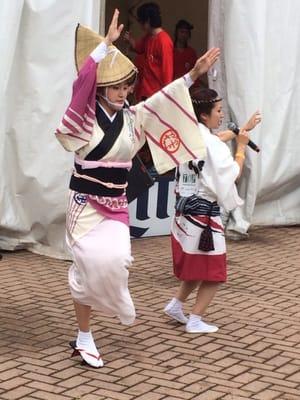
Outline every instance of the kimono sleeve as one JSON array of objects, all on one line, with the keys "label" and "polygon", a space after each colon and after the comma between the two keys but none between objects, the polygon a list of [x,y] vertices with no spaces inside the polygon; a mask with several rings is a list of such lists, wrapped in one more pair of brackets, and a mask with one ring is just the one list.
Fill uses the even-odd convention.
[{"label": "kimono sleeve", "polygon": [[148,143],[156,170],[160,175],[183,163],[199,158],[203,159],[206,153],[204,141],[199,131],[198,124],[193,108],[187,84],[184,77],[171,83],[145,101],[130,108],[135,114],[135,126],[140,138],[138,143],[142,145],[146,138]]},{"label": "kimono sleeve", "polygon": [[89,57],[80,71],[78,76],[73,85],[73,89],[71,101],[64,115],[60,124],[55,133],[57,138],[65,149],[68,151],[76,151],[86,145],[90,140],[93,129],[95,117],[96,76],[97,64],[92,57]]},{"label": "kimono sleeve", "polygon": [[205,162],[205,167],[203,168],[202,177],[205,184],[208,188],[214,192],[218,200],[219,205],[223,207],[226,211],[230,211],[244,204],[243,200],[239,196],[235,182],[239,174],[239,166],[233,158],[229,149],[226,144],[221,141],[217,136],[207,133],[209,134],[203,134],[206,143],[207,155]]}]

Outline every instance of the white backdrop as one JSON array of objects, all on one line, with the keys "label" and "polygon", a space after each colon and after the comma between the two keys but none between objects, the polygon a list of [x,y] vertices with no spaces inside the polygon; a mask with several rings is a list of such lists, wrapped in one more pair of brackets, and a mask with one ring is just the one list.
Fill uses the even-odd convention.
[{"label": "white backdrop", "polygon": [[233,212],[228,228],[244,234],[251,223],[276,225],[300,223],[300,109],[300,2],[296,0],[210,0],[209,23],[209,45],[221,46],[223,59],[218,67],[220,73],[216,82],[211,80],[211,84],[227,101],[227,105],[235,121],[241,124],[258,108],[263,112],[263,123],[253,131],[252,138],[261,148],[261,152],[258,156],[252,150],[248,151],[246,166],[239,188],[240,194],[246,199],[244,207]]},{"label": "white backdrop", "polygon": [[66,198],[69,172],[72,165],[72,155],[64,151],[55,138],[53,133],[59,122],[70,98],[72,83],[75,76],[74,59],[74,32],[78,21],[99,30],[100,0],[70,0],[66,1],[56,0],[2,0],[0,10],[0,45],[1,59],[0,82],[0,108],[1,112],[0,127],[0,163],[2,171],[0,182],[0,248],[9,249],[28,247],[46,254],[57,256],[64,254],[64,229]]},{"label": "white backdrop", "polygon": [[[0,35],[1,64],[0,69],[0,164],[3,172],[0,181],[0,248],[12,250],[21,247],[58,257],[65,257],[64,230],[67,188],[72,162],[72,155],[63,150],[53,135],[70,98],[72,80],[75,76],[73,55],[74,30],[78,21],[98,30],[100,17],[102,32],[104,17],[104,0],[2,0],[0,11]],[[264,115],[263,123],[253,134],[253,139],[263,148],[260,155],[249,152],[245,171],[239,190],[246,199],[245,207],[233,213],[229,227],[239,232],[246,232],[251,222],[257,224],[285,224],[300,223],[300,115],[297,108],[300,103],[300,2],[295,0],[217,0],[210,0],[210,45],[220,45],[223,52],[222,63],[218,66],[219,72],[218,79],[212,83],[223,96],[227,97],[229,108],[239,124],[258,107]],[[131,206],[131,223],[138,230],[148,229],[145,234],[168,233],[172,203],[172,183],[164,186],[171,199],[166,208],[158,204],[158,184],[150,190],[148,208],[138,212],[138,206],[135,201]]]}]

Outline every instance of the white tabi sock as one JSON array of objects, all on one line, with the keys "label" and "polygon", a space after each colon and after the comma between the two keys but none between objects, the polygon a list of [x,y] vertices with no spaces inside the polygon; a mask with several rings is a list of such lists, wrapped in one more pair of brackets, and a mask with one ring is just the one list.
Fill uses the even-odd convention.
[{"label": "white tabi sock", "polygon": [[212,333],[218,331],[218,327],[213,325],[210,325],[206,323],[202,320],[201,316],[193,314],[190,314],[189,320],[188,321],[186,325],[186,332],[191,333]]},{"label": "white tabi sock", "polygon": [[84,332],[79,330],[76,342],[76,346],[78,350],[84,350],[81,352],[81,356],[86,362],[94,367],[99,367],[103,366],[103,362],[100,357],[99,353],[94,341],[91,331],[87,332]]},{"label": "white tabi sock", "polygon": [[166,306],[164,310],[165,313],[170,317],[183,324],[186,324],[188,320],[187,318],[184,314],[182,308],[183,305],[181,301],[174,297]]},{"label": "white tabi sock", "polygon": [[91,331],[85,332],[79,330],[77,338],[76,343],[77,348],[82,348],[87,351],[88,351],[93,354],[96,354],[98,351],[94,342],[94,340]]}]

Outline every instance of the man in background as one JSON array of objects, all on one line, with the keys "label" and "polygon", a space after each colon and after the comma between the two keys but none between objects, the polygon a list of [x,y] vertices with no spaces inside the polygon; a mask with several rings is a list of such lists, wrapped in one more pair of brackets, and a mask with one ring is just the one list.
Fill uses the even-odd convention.
[{"label": "man in background", "polygon": [[151,2],[141,5],[137,10],[137,18],[145,35],[139,40],[134,39],[129,32],[126,32],[125,39],[128,40],[133,50],[140,56],[138,61],[143,60],[143,65],[138,67],[141,71],[138,84],[138,89],[136,99],[138,101],[145,99],[149,97],[173,80],[173,43],[171,38],[167,32],[162,28],[162,22],[160,8],[156,3]]}]

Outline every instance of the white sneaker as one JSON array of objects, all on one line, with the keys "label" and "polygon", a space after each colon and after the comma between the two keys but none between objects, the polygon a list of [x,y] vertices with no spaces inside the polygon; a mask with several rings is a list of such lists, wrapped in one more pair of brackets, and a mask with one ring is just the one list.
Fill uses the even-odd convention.
[{"label": "white sneaker", "polygon": [[217,332],[219,328],[217,326],[211,325],[208,324],[203,321],[202,320],[200,316],[195,315],[191,314],[185,329],[187,333],[212,333]]},{"label": "white sneaker", "polygon": [[180,301],[176,299],[172,299],[166,306],[164,309],[164,313],[170,317],[171,318],[182,324],[186,324],[188,321],[188,319],[184,314],[182,310],[181,302],[178,302]]}]

